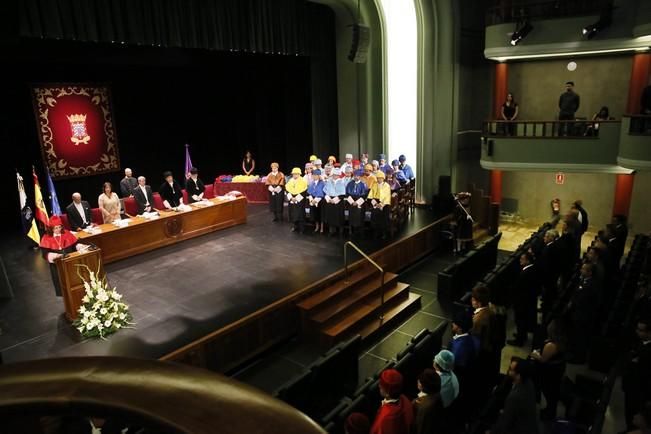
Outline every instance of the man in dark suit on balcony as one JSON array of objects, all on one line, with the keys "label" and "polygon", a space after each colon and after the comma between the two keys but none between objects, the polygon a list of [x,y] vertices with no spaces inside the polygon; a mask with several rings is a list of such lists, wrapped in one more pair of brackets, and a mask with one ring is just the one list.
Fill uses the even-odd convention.
[{"label": "man in dark suit on balcony", "polygon": [[88,201],[82,201],[81,193],[73,193],[72,198],[72,203],[66,207],[66,213],[71,230],[75,231],[79,231],[91,225],[92,223],[92,214]]},{"label": "man in dark suit on balcony", "polygon": [[[580,104],[580,98],[578,94],[574,92],[574,81],[569,81],[565,83],[566,91],[560,95],[558,106],[559,106],[559,113],[558,117],[559,121],[570,121],[575,120],[575,115],[579,108]],[[559,135],[564,136],[571,135],[574,123],[569,122],[560,122],[559,129]]]},{"label": "man in dark suit on balcony", "polygon": [[138,215],[143,214],[143,212],[151,212],[154,210],[153,205],[153,193],[151,188],[148,184],[147,186],[145,177],[141,176],[138,179],[138,185],[132,192],[138,208]]}]

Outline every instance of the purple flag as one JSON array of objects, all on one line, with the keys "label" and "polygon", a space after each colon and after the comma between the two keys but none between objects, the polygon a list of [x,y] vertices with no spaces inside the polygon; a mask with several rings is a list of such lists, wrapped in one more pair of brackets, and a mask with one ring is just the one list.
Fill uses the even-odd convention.
[{"label": "purple flag", "polygon": [[190,178],[190,171],[193,166],[192,163],[189,151],[189,143],[184,146],[186,147],[185,158],[185,173],[186,179]]}]

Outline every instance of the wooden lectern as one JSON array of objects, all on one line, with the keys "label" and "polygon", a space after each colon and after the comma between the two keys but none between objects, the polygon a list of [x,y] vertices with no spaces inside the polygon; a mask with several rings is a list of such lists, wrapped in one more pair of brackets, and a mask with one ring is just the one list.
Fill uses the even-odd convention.
[{"label": "wooden lectern", "polygon": [[77,265],[86,265],[91,271],[96,272],[99,268],[99,274],[98,278],[101,279],[105,277],[105,273],[101,264],[101,249],[97,249],[71,253],[63,257],[55,260],[61,289],[65,307],[65,313],[67,320],[74,321],[77,317],[78,310],[82,303],[81,301],[85,294],[84,281],[78,276],[81,275],[89,282],[88,271],[83,267],[78,267]]}]

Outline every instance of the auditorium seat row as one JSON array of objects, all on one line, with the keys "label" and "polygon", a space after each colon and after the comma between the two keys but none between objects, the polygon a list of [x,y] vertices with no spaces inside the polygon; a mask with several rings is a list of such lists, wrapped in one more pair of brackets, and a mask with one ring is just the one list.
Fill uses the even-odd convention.
[{"label": "auditorium seat row", "polygon": [[[133,197],[123,198],[123,212],[128,216],[136,216],[138,213],[137,203]],[[103,217],[100,208],[91,208],[91,218],[94,223],[99,224],[103,224]],[[158,192],[153,192],[153,204],[154,208],[160,210],[164,209],[163,201]],[[207,199],[214,198],[214,187],[212,183],[205,186],[204,197]],[[65,213],[60,216],[65,229],[71,230],[70,224],[66,214]],[[184,188],[182,191],[184,203],[188,204],[188,195]]]},{"label": "auditorium seat row", "polygon": [[455,262],[438,273],[438,281],[437,292],[439,297],[450,300],[456,300],[462,297],[467,291],[471,290],[487,271],[495,267],[497,260],[498,246],[502,233],[500,232],[479,246],[467,252]]}]

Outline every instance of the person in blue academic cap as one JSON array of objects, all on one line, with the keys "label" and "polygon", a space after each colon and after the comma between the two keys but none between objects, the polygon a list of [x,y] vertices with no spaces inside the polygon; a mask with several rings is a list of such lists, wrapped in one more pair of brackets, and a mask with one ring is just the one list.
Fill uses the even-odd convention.
[{"label": "person in blue academic cap", "polygon": [[405,177],[410,181],[414,179],[415,177],[414,173],[411,167],[406,163],[406,159],[405,155],[400,155],[399,157],[400,167],[399,165],[400,170],[402,170]]},{"label": "person in blue academic cap", "polygon": [[387,163],[386,156],[385,154],[379,154],[378,156],[379,170],[385,173],[386,175],[387,170],[391,168],[391,166]]},{"label": "person in blue academic cap", "polygon": [[400,164],[399,160],[395,159],[394,159],[391,164],[392,168],[394,172],[394,179],[395,179],[401,184],[399,185],[404,185],[409,183],[409,179],[406,178],[403,171],[400,168]]},{"label": "person in blue academic cap", "polygon": [[354,179],[346,185],[346,207],[348,211],[350,232],[352,235],[353,231],[363,227],[364,223],[366,197],[368,194],[368,189],[366,183],[362,181],[362,177],[364,174],[364,170],[359,169],[354,172]]},{"label": "person in blue academic cap", "polygon": [[311,219],[315,222],[315,228],[314,232],[319,232],[323,233],[324,229],[321,218],[322,201],[325,195],[324,190],[325,184],[321,177],[322,173],[320,169],[314,169],[312,172],[312,180],[308,186],[307,193]]}]

